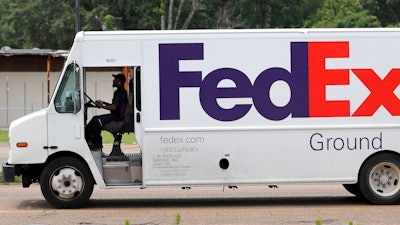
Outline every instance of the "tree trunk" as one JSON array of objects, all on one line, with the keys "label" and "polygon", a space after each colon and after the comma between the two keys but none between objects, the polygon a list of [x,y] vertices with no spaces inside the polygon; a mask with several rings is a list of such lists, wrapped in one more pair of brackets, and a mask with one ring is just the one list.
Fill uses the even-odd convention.
[{"label": "tree trunk", "polygon": [[170,0],[169,8],[168,19],[168,25],[167,29],[170,30],[171,30],[173,26],[172,22],[173,22],[172,20],[173,14],[174,0]]},{"label": "tree trunk", "polygon": [[182,29],[187,29],[194,14],[199,8],[201,4],[202,0],[192,0],[192,9],[185,21],[182,27]]},{"label": "tree trunk", "polygon": [[186,0],[180,0],[180,2],[177,14],[176,15],[174,23],[174,28],[172,29],[176,30],[177,28],[178,21],[180,16],[183,5],[185,1]]}]

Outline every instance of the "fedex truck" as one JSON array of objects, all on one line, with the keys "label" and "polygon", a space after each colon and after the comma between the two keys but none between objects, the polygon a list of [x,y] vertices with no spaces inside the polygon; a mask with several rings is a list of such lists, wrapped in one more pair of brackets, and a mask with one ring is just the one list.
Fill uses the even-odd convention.
[{"label": "fedex truck", "polygon": [[[61,75],[48,107],[13,121],[9,128],[10,148],[9,158],[3,165],[4,178],[11,182],[15,175],[22,176],[23,188],[39,181],[44,198],[56,208],[70,208],[79,207],[89,200],[95,184],[101,188],[142,188],[162,186],[190,187],[203,186],[277,185],[299,183],[342,184],[348,191],[375,204],[396,204],[400,202],[400,81],[400,29],[279,29],[275,30],[213,30],[81,32],[77,34]],[[125,131],[135,134],[140,152],[114,156],[98,149],[90,149],[85,137],[85,126],[90,118],[87,108],[92,106],[88,88],[87,72],[97,68],[130,68],[134,72],[128,78],[129,103],[124,128],[111,131],[116,137],[115,146],[118,153],[120,137]]]}]

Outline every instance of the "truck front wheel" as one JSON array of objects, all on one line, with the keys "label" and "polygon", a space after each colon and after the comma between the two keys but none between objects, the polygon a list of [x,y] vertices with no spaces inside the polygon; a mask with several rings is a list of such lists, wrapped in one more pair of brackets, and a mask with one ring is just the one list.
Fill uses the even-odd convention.
[{"label": "truck front wheel", "polygon": [[89,168],[85,163],[80,160],[73,157],[61,157],[50,162],[44,169],[40,178],[40,184],[42,193],[46,200],[52,205],[57,208],[76,208],[80,207],[88,201],[93,191],[94,181]]},{"label": "truck front wheel", "polygon": [[360,192],[365,199],[370,202],[374,204],[398,204],[400,201],[400,158],[398,155],[387,153],[383,153],[375,156],[367,160],[361,169],[360,173],[359,182],[359,188]]}]

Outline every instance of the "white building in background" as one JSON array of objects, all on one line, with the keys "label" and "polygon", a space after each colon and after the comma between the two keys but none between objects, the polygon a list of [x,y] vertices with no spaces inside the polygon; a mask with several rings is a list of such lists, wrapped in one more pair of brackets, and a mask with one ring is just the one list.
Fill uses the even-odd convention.
[{"label": "white building in background", "polygon": [[[65,59],[68,55],[69,51],[62,50],[40,49],[15,49],[5,46],[0,49],[0,129],[7,129],[12,121],[20,117],[48,106],[48,99],[52,94],[62,69]],[[106,101],[111,101],[113,90],[111,85],[113,78],[110,74],[120,72],[120,68],[105,68],[101,71],[91,71],[87,79],[94,79],[90,83],[95,85],[94,93],[87,93],[94,98]],[[97,114],[97,109],[91,109],[90,115]]]}]

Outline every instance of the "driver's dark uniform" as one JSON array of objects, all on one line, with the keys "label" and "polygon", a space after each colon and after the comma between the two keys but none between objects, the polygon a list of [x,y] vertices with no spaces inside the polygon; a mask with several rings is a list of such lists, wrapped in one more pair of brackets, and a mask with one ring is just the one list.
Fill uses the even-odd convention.
[{"label": "driver's dark uniform", "polygon": [[85,137],[89,144],[92,149],[98,149],[103,147],[102,142],[101,131],[104,125],[112,121],[119,121],[124,119],[125,112],[127,101],[127,95],[126,91],[123,86],[115,91],[113,95],[112,104],[117,106],[117,110],[109,111],[112,113],[102,115],[94,116],[91,120],[87,125],[85,129]]}]

